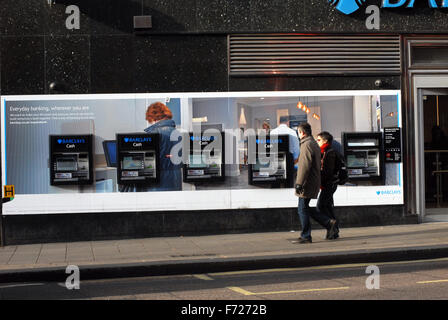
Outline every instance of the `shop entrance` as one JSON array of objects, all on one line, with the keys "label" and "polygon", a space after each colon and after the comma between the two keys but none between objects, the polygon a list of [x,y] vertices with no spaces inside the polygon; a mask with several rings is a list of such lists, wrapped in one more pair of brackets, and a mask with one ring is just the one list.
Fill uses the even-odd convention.
[{"label": "shop entrance", "polygon": [[444,74],[417,74],[412,77],[413,99],[415,103],[414,113],[415,125],[413,129],[412,128],[415,146],[415,157],[409,159],[410,163],[415,163],[415,169],[414,182],[409,186],[411,191],[416,190],[414,194],[420,222],[429,221],[436,221],[433,219],[440,219],[437,221],[448,221],[448,145],[446,141],[448,134],[448,89],[448,75]]},{"label": "shop entrance", "polygon": [[423,114],[424,144],[424,159],[425,193],[425,200],[426,214],[439,214],[448,213],[448,89],[421,89],[420,95]]},{"label": "shop entrance", "polygon": [[406,134],[404,164],[406,174],[405,209],[409,216],[417,215],[419,223],[427,221],[429,215],[434,222],[434,215],[438,215],[439,221],[448,221],[448,153],[443,151],[448,149],[444,142],[448,134],[447,122],[448,100],[448,36],[404,36],[403,53],[402,57],[405,77],[407,85],[404,96],[406,101],[404,106]]}]

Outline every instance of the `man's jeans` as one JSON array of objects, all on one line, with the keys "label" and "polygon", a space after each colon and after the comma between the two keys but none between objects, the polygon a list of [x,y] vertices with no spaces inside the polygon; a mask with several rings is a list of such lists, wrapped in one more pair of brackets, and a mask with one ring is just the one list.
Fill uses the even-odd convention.
[{"label": "man's jeans", "polygon": [[330,217],[313,208],[310,207],[309,204],[311,200],[310,198],[299,198],[298,207],[298,212],[300,221],[302,227],[301,238],[306,239],[311,239],[311,227],[310,216],[325,228],[328,229],[330,225]]}]

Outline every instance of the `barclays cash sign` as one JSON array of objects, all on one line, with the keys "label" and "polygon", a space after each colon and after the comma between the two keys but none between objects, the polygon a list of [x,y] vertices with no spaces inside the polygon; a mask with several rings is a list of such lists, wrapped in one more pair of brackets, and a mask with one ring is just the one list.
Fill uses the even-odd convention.
[{"label": "barclays cash sign", "polygon": [[[330,4],[334,5],[337,10],[347,15],[351,14],[357,11],[364,4],[366,0],[329,0]],[[401,8],[399,7],[413,8],[416,1],[414,0],[383,0],[381,7],[384,8]],[[440,5],[438,4],[436,0],[427,0],[429,8],[448,8],[448,0],[439,1]]]},{"label": "barclays cash sign", "polygon": [[152,140],[152,138],[148,137],[142,138],[144,137],[124,137],[124,142],[127,143],[132,143],[136,142],[140,143],[147,142],[151,142]]},{"label": "barclays cash sign", "polygon": [[81,138],[77,139],[59,139],[57,140],[58,144],[82,144],[86,143],[86,140]]}]

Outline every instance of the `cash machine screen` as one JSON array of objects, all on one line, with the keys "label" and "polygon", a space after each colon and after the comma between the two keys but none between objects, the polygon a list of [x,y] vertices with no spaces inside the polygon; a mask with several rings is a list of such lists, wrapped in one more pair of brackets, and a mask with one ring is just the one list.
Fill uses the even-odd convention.
[{"label": "cash machine screen", "polygon": [[78,162],[76,158],[69,157],[71,158],[57,158],[56,161],[56,171],[77,171],[78,169]]},{"label": "cash machine screen", "polygon": [[203,159],[202,155],[190,155],[189,158],[190,162],[189,163],[189,167],[192,168],[201,168],[208,167],[208,166],[203,160]]},{"label": "cash machine screen", "polygon": [[[286,155],[282,153],[276,155],[276,162],[271,164],[271,163],[267,161],[262,161],[266,163],[261,163],[258,157],[256,161],[252,168],[253,178],[257,179],[258,178],[268,178],[271,180],[282,179],[286,179],[286,166],[287,168],[286,159]],[[273,167],[277,164],[277,168]]]},{"label": "cash machine screen", "polygon": [[254,171],[258,171],[262,169],[269,168],[270,165],[269,162],[265,163],[261,163],[257,157],[256,164],[254,164],[253,169]]},{"label": "cash machine screen", "polygon": [[363,168],[367,167],[367,154],[364,150],[364,152],[356,152],[352,154],[348,154],[347,157],[347,167],[352,168]]},{"label": "cash machine screen", "polygon": [[122,169],[127,170],[137,170],[144,169],[144,159],[142,155],[138,155],[140,156],[127,156],[123,157],[122,168]]}]

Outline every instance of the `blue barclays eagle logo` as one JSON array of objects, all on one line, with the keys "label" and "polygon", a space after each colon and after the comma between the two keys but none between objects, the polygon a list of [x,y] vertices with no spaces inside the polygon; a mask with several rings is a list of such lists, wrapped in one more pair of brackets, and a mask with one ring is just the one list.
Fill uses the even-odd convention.
[{"label": "blue barclays eagle logo", "polygon": [[335,5],[337,10],[347,15],[351,14],[358,10],[366,0],[327,0],[329,1],[331,5]]},{"label": "blue barclays eagle logo", "polygon": [[[349,15],[357,11],[367,0],[328,0],[331,5],[335,5],[337,10],[347,15]],[[410,8],[414,8],[415,0],[382,0],[381,8],[393,8],[391,9],[403,7]],[[448,8],[448,0],[439,1],[441,2],[440,7],[436,0],[427,0],[429,8]]]}]

